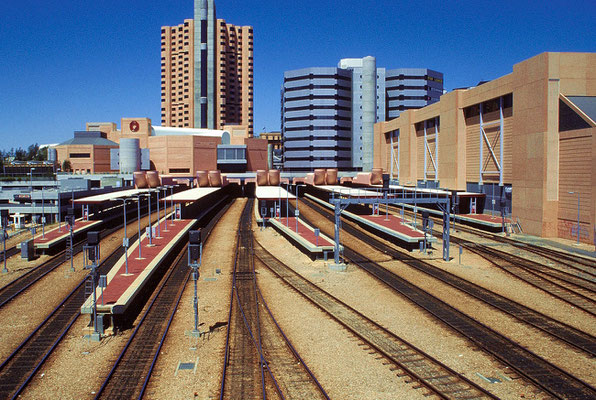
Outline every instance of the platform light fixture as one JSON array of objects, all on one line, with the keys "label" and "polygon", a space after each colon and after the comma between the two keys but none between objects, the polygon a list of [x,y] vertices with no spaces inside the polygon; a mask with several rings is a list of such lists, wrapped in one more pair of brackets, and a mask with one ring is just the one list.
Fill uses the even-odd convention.
[{"label": "platform light fixture", "polygon": [[3,243],[3,266],[2,273],[6,273],[8,272],[7,268],[7,264],[6,243],[6,228],[8,219],[8,215],[9,213],[7,209],[3,209],[1,210],[0,211],[0,215],[2,226],[2,231],[1,231]]},{"label": "platform light fixture", "polygon": [[165,185],[158,189],[160,190],[164,190],[163,202],[164,202],[163,206],[164,212],[164,221],[165,227],[164,232],[169,232],[168,228],[167,209],[167,195],[168,185]]},{"label": "platform light fixture", "polygon": [[87,245],[83,247],[86,250],[90,264],[89,268],[91,269],[90,274],[92,285],[92,303],[93,312],[92,316],[93,332],[90,336],[98,341],[100,336],[97,326],[97,300],[96,291],[97,269],[99,263],[100,251],[100,232],[96,231],[91,231],[87,233]]},{"label": "platform light fixture", "polygon": [[68,257],[70,258],[71,270],[73,272],[75,271],[74,266],[73,257],[74,259],[73,248],[73,231],[75,224],[74,205],[73,203],[73,207],[67,207],[67,214],[65,220],[68,225],[69,229],[69,253],[67,253]]},{"label": "platform light fixture", "polygon": [[127,198],[119,198],[115,200],[121,200],[123,201],[123,205],[124,227],[124,231],[123,246],[125,249],[125,275],[129,275],[128,256],[129,240],[127,235],[127,231],[126,204]]}]

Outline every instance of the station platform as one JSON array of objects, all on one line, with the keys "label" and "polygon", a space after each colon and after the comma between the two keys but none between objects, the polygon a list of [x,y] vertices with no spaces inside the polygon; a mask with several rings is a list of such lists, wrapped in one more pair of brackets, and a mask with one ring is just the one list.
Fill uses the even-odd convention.
[{"label": "station platform", "polygon": [[[182,240],[186,240],[188,231],[196,224],[197,220],[168,220],[166,232],[164,219],[161,219],[161,237],[152,237],[153,246],[149,246],[149,239],[146,234],[142,235],[140,243],[143,258],[138,260],[138,252],[139,240],[130,246],[128,252],[128,274],[126,274],[125,255],[121,257],[107,275],[107,287],[103,289],[96,287],[97,307],[98,314],[123,314],[134,301],[136,296],[142,291],[144,287],[163,263],[165,259],[177,252],[177,246]],[[92,296],[90,296],[81,307],[81,314],[91,314],[93,310]]]},{"label": "station platform", "polygon": [[166,197],[165,200],[168,205],[171,200],[175,203],[184,203],[195,202],[222,189],[221,187],[199,187],[195,188],[182,191]]},{"label": "station platform", "polygon": [[370,188],[371,190],[360,188],[356,188],[347,186],[333,185],[317,185],[316,188],[323,190],[332,194],[336,196],[344,197],[357,198],[376,198],[384,196],[379,190],[375,188]]},{"label": "station platform", "polygon": [[320,233],[317,239],[314,229],[303,221],[298,218],[298,225],[295,217],[283,218],[277,219],[270,218],[268,222],[271,226],[302,251],[313,259],[320,258],[326,259],[328,254],[333,254],[335,246],[333,240],[325,235]]},{"label": "station platform", "polygon": [[[349,220],[353,221],[363,228],[388,239],[396,239],[407,248],[417,248],[424,239],[424,232],[418,229],[415,229],[407,223],[403,222],[401,217],[389,214],[387,220],[385,214],[375,215],[362,215],[343,210],[342,215]],[[306,197],[331,210],[334,210],[334,206],[316,197],[309,194],[305,194]],[[436,238],[427,233],[427,242],[436,242]]]},{"label": "station platform", "polygon": [[[65,242],[70,233],[69,226],[63,222],[61,228],[57,227],[45,232],[45,236],[39,231],[34,237],[34,247],[37,249],[47,250]],[[90,230],[94,227],[101,224],[103,220],[91,220],[85,221],[81,219],[76,219],[73,231],[73,237],[78,236]]]},{"label": "station platform", "polygon": [[280,186],[257,186],[255,189],[255,197],[259,200],[280,200],[295,199],[295,196]]},{"label": "station platform", "polygon": [[[455,218],[456,223],[459,223],[494,232],[502,230],[502,225],[503,221],[500,215],[496,215],[492,216],[487,214],[452,214],[451,218]],[[418,212],[427,211],[432,215],[442,218],[443,214],[441,211],[429,208],[421,207],[417,207]],[[405,203],[404,207],[412,211],[414,210],[414,206]],[[514,222],[509,218],[505,218],[505,223],[510,224]]]}]

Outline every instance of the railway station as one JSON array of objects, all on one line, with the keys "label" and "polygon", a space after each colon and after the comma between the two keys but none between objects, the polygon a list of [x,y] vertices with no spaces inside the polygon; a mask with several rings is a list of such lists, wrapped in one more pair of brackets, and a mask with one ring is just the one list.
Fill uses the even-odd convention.
[{"label": "railway station", "polygon": [[[73,200],[59,227],[53,223],[32,238],[38,256],[22,262],[36,264],[28,273],[15,267],[17,254],[5,252],[10,263],[2,277],[12,277],[0,290],[0,315],[26,300],[29,286],[42,285],[45,279],[57,279],[72,290],[29,338],[14,335],[15,354],[0,367],[0,389],[6,394],[19,393],[38,378],[38,371],[22,372],[22,356],[42,360],[49,354],[68,361],[69,351],[37,344],[57,336],[75,338],[88,349],[106,345],[118,360],[96,393],[112,398],[116,390],[134,394],[151,389],[153,367],[161,362],[174,368],[173,383],[192,386],[182,365],[192,365],[198,379],[201,366],[222,364],[219,377],[223,393],[235,393],[234,378],[252,369],[249,359],[267,357],[276,380],[306,374],[299,390],[316,395],[327,392],[317,378],[322,360],[311,355],[299,333],[303,324],[329,335],[333,328],[314,328],[323,322],[336,324],[371,348],[388,363],[393,363],[423,382],[424,393],[443,393],[455,387],[465,396],[486,397],[519,390],[509,371],[523,375],[524,385],[535,384],[537,394],[567,393],[578,389],[579,398],[590,398],[592,386],[576,377],[581,371],[552,385],[540,378],[552,368],[539,350],[515,349],[506,335],[477,312],[472,320],[441,293],[463,292],[517,321],[544,330],[545,341],[564,340],[562,353],[581,365],[596,355],[590,322],[596,313],[593,297],[593,276],[596,262],[592,252],[566,246],[553,247],[516,229],[510,216],[485,210],[485,193],[404,186],[394,182],[384,169],[347,177],[335,170],[316,170],[303,176],[288,176],[271,169],[238,176],[215,170],[198,172],[193,178],[162,177],[157,171],[134,171],[130,185]],[[365,284],[381,291],[373,294],[380,307],[399,305],[399,311],[417,307],[429,314],[423,317],[438,322],[426,343],[441,337],[451,347],[463,336],[482,349],[473,363],[494,363],[481,357],[500,357],[506,365],[498,374],[491,365],[468,379],[415,344],[422,336],[410,337],[387,319],[393,311],[371,322],[365,301],[339,290],[347,284],[353,294]],[[573,319],[549,312],[509,291],[530,290],[539,302],[549,302],[576,310]],[[278,360],[264,349],[279,335],[281,339],[295,337],[295,348]],[[299,370],[276,369],[290,355],[314,366]],[[157,354],[173,346],[172,337],[185,344],[179,359]],[[309,323],[303,307],[327,316]],[[120,337],[130,337],[128,345],[118,349],[111,344]],[[253,338],[257,333],[264,340],[255,356]],[[134,371],[134,385],[124,387],[127,371]],[[391,382],[415,393],[396,375]],[[383,362],[372,369],[386,380]],[[413,309],[398,318],[401,323],[414,324],[408,315]],[[389,353],[398,343],[405,352],[404,356]],[[560,292],[561,281],[579,289]],[[142,360],[159,360],[143,372]],[[51,329],[48,323],[60,320],[72,321]],[[339,357],[358,357],[358,347]],[[399,265],[406,265],[416,273],[404,275]],[[292,309],[292,318],[283,318],[283,308]],[[94,365],[109,365],[109,360],[94,359]],[[324,352],[324,346],[309,344],[313,351]],[[490,285],[478,279],[479,274],[490,277]],[[524,369],[529,362],[539,366],[531,371]],[[441,284],[423,283],[431,277]],[[81,218],[75,218],[74,209],[80,210]],[[445,383],[435,383],[438,375]]]},{"label": "railway station", "polygon": [[[513,65],[510,75],[441,93],[443,74],[410,75],[421,69],[403,69],[401,76],[370,65],[374,57],[341,60],[339,68],[312,68],[305,76],[284,76],[281,132],[253,135],[253,29],[217,19],[213,0],[196,1],[194,18],[161,29],[161,127],[147,117],[123,117],[119,122],[87,122],[68,139],[47,146],[47,161],[9,167],[24,172],[0,182],[0,223],[3,242],[0,263],[0,398],[153,399],[531,399],[596,399],[596,372],[596,53],[542,53]],[[426,96],[414,96],[405,81],[422,81]],[[409,95],[389,96],[384,83]],[[284,102],[287,92],[297,93],[289,110]],[[384,106],[395,119],[378,118]]]}]

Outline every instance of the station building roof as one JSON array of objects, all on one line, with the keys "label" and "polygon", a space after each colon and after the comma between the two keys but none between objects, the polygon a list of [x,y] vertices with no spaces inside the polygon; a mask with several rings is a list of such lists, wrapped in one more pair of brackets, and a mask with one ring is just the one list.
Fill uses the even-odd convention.
[{"label": "station building roof", "polygon": [[98,131],[75,131],[73,138],[59,144],[58,146],[67,145],[93,145],[114,146],[118,146],[118,143],[109,140],[105,137],[105,133]]}]

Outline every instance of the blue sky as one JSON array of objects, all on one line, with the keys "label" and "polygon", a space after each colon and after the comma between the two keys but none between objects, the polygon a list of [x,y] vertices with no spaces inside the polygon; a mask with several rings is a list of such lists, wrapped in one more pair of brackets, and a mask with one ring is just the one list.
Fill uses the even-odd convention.
[{"label": "blue sky", "polygon": [[[252,25],[254,29],[254,106],[255,130],[279,130],[280,88],[285,70],[314,66],[335,66],[340,58],[374,55],[380,68],[427,67],[445,73],[445,89],[474,85],[481,80],[490,80],[511,72],[513,64],[545,51],[596,52],[596,4],[595,0],[570,2],[560,1],[374,1],[370,0],[316,1],[256,1],[216,0],[217,16],[237,25]],[[193,0],[111,0],[91,1],[69,0],[2,0],[0,6],[0,122],[0,149],[64,141],[90,121],[111,121],[119,124],[122,117],[150,117],[154,125],[160,125],[160,29],[162,25],[175,25],[193,16]]]}]

